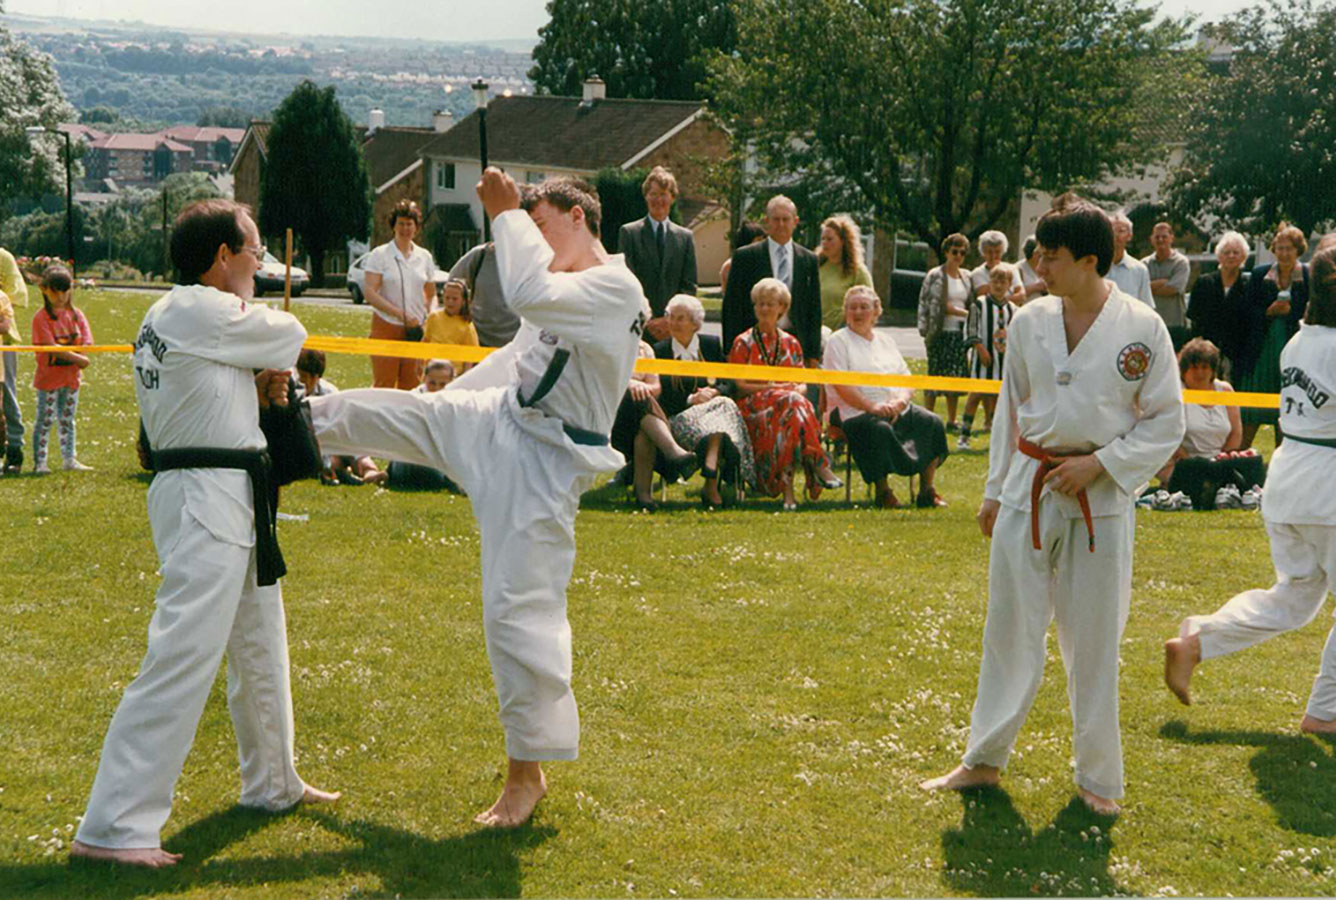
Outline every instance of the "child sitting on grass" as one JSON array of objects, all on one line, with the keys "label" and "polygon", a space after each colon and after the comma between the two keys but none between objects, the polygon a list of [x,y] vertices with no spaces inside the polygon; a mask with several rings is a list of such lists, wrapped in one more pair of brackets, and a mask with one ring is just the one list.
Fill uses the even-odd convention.
[{"label": "child sitting on grass", "polygon": [[[386,472],[379,469],[370,457],[329,456],[323,458],[325,467],[320,476],[321,483],[327,486],[346,485],[358,485],[366,483],[382,484],[388,477]],[[337,393],[339,388],[323,377],[326,369],[326,358],[323,350],[303,349],[299,355],[296,366],[302,396],[315,397]]]},{"label": "child sitting on grass", "polygon": [[[33,384],[37,397],[33,439],[34,473],[49,474],[48,457],[49,431],[58,425],[64,469],[85,472],[92,468],[78,461],[76,454],[76,418],[82,370],[90,364],[89,356],[72,351],[37,354]],[[87,319],[73,304],[73,278],[67,267],[57,265],[46,269],[40,283],[45,306],[35,314],[32,324],[32,338],[34,345],[91,346],[93,339]]]},{"label": "child sitting on grass", "polygon": [[[1000,380],[1002,376],[1005,351],[1006,330],[1018,308],[1009,299],[1017,272],[1010,263],[998,262],[989,272],[989,294],[971,299],[965,339],[970,349],[970,378]],[[971,391],[967,398],[958,441],[958,449],[969,449],[972,425],[980,400],[985,405],[985,430],[991,429],[997,395]]]},{"label": "child sitting on grass", "polygon": [[[449,279],[442,290],[442,307],[428,315],[424,327],[423,342],[474,346],[479,346],[478,336],[469,314],[469,288],[462,279]],[[467,371],[473,364],[455,360],[460,372]]]}]

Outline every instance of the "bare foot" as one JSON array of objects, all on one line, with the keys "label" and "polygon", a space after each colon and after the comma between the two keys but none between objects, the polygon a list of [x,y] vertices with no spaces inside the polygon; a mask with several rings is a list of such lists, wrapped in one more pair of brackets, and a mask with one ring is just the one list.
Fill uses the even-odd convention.
[{"label": "bare foot", "polygon": [[341,798],[341,791],[327,792],[306,784],[303,796],[300,802],[306,804],[328,804],[333,803]]},{"label": "bare foot", "polygon": [[388,472],[383,470],[376,470],[361,477],[364,484],[374,484],[378,485],[387,483],[389,478]]},{"label": "bare foot", "polygon": [[1191,705],[1189,690],[1191,678],[1196,665],[1200,662],[1200,640],[1196,635],[1174,638],[1164,643],[1165,656],[1164,677],[1166,684],[1173,694],[1185,705]]},{"label": "bare foot", "polygon": [[1120,814],[1122,808],[1116,801],[1097,795],[1083,788],[1078,788],[1078,795],[1090,810],[1098,814],[1111,816]]},{"label": "bare foot", "polygon": [[998,785],[1000,778],[1000,770],[996,767],[981,765],[970,768],[962,764],[946,775],[920,782],[919,787],[925,791],[963,790],[975,787]]},{"label": "bare foot", "polygon": [[159,848],[105,848],[88,845],[76,840],[70,844],[70,858],[79,858],[152,868],[160,868],[173,866],[181,859],[181,855],[168,852]]},{"label": "bare foot", "polygon": [[475,817],[474,822],[489,828],[515,828],[527,822],[539,802],[546,795],[546,780],[539,763],[513,760],[509,761],[508,778],[500,796],[493,806]]},{"label": "bare foot", "polygon": [[1300,728],[1301,732],[1312,734],[1336,734],[1336,720],[1324,720],[1305,714],[1301,721]]}]

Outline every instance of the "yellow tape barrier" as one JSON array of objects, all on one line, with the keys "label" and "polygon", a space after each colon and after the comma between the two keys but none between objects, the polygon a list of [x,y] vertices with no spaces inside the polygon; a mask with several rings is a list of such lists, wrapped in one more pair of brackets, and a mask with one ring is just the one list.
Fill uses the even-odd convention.
[{"label": "yellow tape barrier", "polygon": [[[999,393],[1001,381],[934,376],[892,375],[876,373],[650,359],[638,359],[635,371],[646,373],[758,381],[772,381],[859,386],[895,387],[950,392]],[[478,362],[493,352],[492,348],[444,344],[420,343],[355,337],[309,336],[305,347],[331,353],[421,359],[445,358],[465,362]],[[1183,390],[1183,396],[1186,403],[1252,408],[1279,409],[1279,394]],[[0,348],[6,351],[31,352],[130,353],[134,348],[128,344],[73,346],[16,345]]]}]

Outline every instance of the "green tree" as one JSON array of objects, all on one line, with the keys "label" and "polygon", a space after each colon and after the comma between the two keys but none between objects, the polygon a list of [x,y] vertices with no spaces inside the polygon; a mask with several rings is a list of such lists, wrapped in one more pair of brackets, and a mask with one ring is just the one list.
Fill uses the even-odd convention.
[{"label": "green tree", "polygon": [[343,246],[348,239],[366,237],[371,213],[371,187],[352,123],[338,104],[333,86],[322,89],[307,79],[299,84],[275,110],[268,140],[268,159],[261,181],[259,224],[263,235],[279,235],[289,226],[312,262],[312,279],[318,286],[323,280],[325,253]]},{"label": "green tree", "polygon": [[773,184],[782,177],[800,177],[810,192],[868,212],[880,225],[904,228],[935,248],[947,234],[960,231],[974,237],[997,224],[1024,188],[1055,191],[1097,183],[1113,172],[1153,160],[1162,148],[1155,136],[1172,129],[1179,104],[1168,99],[1189,88],[1198,57],[1173,50],[1184,39],[1186,22],[1152,23],[1153,13],[1128,0],[868,0],[858,4],[811,0],[738,0],[738,53],[715,57],[711,90],[739,146],[753,146],[762,168],[754,182]]},{"label": "green tree", "polygon": [[198,126],[208,126],[238,128],[247,128],[252,117],[247,110],[234,106],[209,106],[202,111],[196,122]]},{"label": "green tree", "polygon": [[1215,217],[1222,227],[1232,227],[1256,235],[1267,233],[1281,220],[1288,220],[1307,233],[1336,222],[1336,61],[1336,2],[1316,7],[1308,0],[1297,3],[1258,5],[1233,16],[1229,22],[1214,27],[1212,36],[1233,52],[1228,63],[1215,72],[1192,106],[1182,165],[1171,177],[1167,190],[1173,212],[1185,218]]},{"label": "green tree", "polygon": [[[23,195],[37,196],[44,193],[64,190],[63,140],[53,136],[27,134],[25,128],[35,126],[49,128],[75,120],[75,111],[63,94],[50,56],[37,50],[0,27],[0,183],[9,197]],[[6,214],[4,205],[0,205],[0,219]]]},{"label": "green tree", "polygon": [[714,52],[730,53],[734,48],[737,34],[734,17],[735,0],[659,0],[647,3],[640,0],[548,0],[549,22],[539,29],[540,43],[532,50],[535,64],[528,75],[541,92],[567,96],[580,96],[584,79],[596,74],[607,83],[608,97],[691,100],[702,99],[708,56]]}]

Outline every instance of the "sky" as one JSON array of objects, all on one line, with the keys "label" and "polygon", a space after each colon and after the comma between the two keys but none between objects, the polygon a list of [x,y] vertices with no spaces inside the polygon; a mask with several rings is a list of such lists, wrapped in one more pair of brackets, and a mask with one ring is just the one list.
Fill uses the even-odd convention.
[{"label": "sky", "polygon": [[[536,39],[537,29],[547,21],[545,0],[460,0],[407,0],[385,6],[365,0],[292,0],[276,3],[271,0],[88,0],[6,0],[9,13],[90,19],[135,20],[162,26],[201,28],[262,34],[337,35],[420,38],[447,41],[477,41],[507,39]],[[1197,14],[1211,22],[1251,4],[1252,0],[1160,0],[1161,12],[1177,16],[1189,11]],[[385,13],[396,8],[402,13],[398,17]],[[1151,6],[1155,0],[1140,0]]]}]

